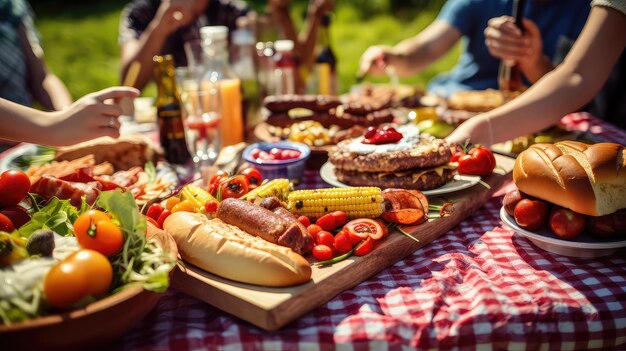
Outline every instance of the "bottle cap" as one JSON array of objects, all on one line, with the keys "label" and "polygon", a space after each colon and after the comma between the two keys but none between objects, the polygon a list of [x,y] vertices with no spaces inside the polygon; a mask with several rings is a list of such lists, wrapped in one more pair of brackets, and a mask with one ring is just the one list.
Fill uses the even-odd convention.
[{"label": "bottle cap", "polygon": [[278,40],[274,42],[274,48],[276,51],[283,52],[292,51],[294,47],[294,42],[291,40]]},{"label": "bottle cap", "polygon": [[228,27],[224,26],[206,26],[200,28],[200,33],[202,38],[219,39],[227,39],[228,35]]}]

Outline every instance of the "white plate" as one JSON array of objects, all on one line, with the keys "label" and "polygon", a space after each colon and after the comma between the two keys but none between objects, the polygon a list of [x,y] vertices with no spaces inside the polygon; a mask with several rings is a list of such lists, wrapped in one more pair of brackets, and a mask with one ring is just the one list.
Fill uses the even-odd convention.
[{"label": "white plate", "polygon": [[[424,194],[428,196],[444,194],[462,190],[473,186],[480,182],[481,178],[479,176],[459,175],[455,175],[454,180],[445,184],[442,187],[430,190],[423,191]],[[327,162],[320,168],[320,176],[325,182],[336,187],[351,187],[351,186],[341,182],[336,177],[334,171],[335,167],[331,162]]]},{"label": "white plate", "polygon": [[14,161],[19,157],[25,155],[38,155],[37,145],[33,144],[24,144],[16,147],[7,152],[5,156],[0,161],[0,172],[12,169],[21,169]]},{"label": "white plate", "polygon": [[532,232],[520,227],[510,215],[505,210],[503,206],[500,211],[500,217],[504,224],[512,229],[516,232],[526,237],[537,246],[547,251],[567,256],[583,258],[590,258],[606,256],[616,252],[619,248],[626,247],[626,240],[621,239],[609,240],[603,240],[595,238],[587,233],[583,233],[573,240],[564,240],[557,237],[548,229],[541,230]]}]

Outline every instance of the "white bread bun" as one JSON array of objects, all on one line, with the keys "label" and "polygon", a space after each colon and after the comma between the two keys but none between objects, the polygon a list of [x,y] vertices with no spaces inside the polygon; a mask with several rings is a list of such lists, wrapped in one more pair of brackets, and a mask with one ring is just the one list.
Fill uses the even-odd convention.
[{"label": "white bread bun", "polygon": [[525,193],[586,215],[599,216],[610,214],[626,207],[626,150],[623,145],[612,143],[602,143],[591,145],[573,141],[565,141],[554,144],[536,144],[524,151],[517,157],[513,171],[513,179],[519,190]]},{"label": "white bread bun", "polygon": [[165,220],[163,227],[175,240],[182,259],[209,272],[235,281],[257,285],[279,287],[299,284],[309,281],[311,277],[311,267],[307,260],[290,249],[285,247],[276,245],[247,233],[235,226],[227,224],[219,219],[209,219],[202,214],[186,212],[175,212]]},{"label": "white bread bun", "polygon": [[109,137],[102,137],[65,147],[59,147],[56,152],[55,157],[55,161],[69,161],[83,157],[92,154],[96,164],[107,162],[113,165],[115,170],[127,170],[134,166],[138,166],[142,167],[149,161],[154,161],[163,154],[161,148],[148,137],[141,134],[125,134],[116,139]]}]

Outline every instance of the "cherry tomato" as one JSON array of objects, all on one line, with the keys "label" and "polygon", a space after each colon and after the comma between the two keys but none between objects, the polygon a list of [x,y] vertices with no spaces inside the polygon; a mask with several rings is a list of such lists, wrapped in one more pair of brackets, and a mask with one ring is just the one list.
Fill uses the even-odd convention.
[{"label": "cherry tomato", "polygon": [[369,253],[373,250],[375,240],[370,237],[368,237],[368,238],[357,246],[356,247],[354,251],[354,254],[358,256],[363,256]]},{"label": "cherry tomato", "polygon": [[570,240],[575,238],[582,233],[586,225],[585,216],[566,208],[559,208],[551,212],[549,221],[550,227],[554,234],[559,237],[566,240]]},{"label": "cherry tomato", "polygon": [[15,228],[15,227],[11,220],[5,215],[1,213],[0,214],[0,231],[8,232],[9,233],[16,229]]},{"label": "cherry tomato", "polygon": [[316,238],[316,243],[319,245],[325,245],[333,248],[335,240],[333,235],[329,232],[325,231],[320,231],[322,232],[319,232],[315,238]]},{"label": "cherry tomato", "polygon": [[163,229],[163,224],[166,219],[170,216],[172,212],[169,210],[164,210],[162,214],[159,217],[157,221],[158,227],[162,229]]},{"label": "cherry tomato", "polygon": [[1,213],[8,217],[14,225],[17,230],[23,225],[28,222],[31,218],[27,210],[23,207],[19,205],[10,206],[0,209],[0,213]]},{"label": "cherry tomato", "polygon": [[218,209],[218,205],[219,205],[217,201],[210,200],[205,203],[205,211],[208,213],[216,213]]},{"label": "cherry tomato", "polygon": [[308,226],[307,229],[314,239],[318,233],[323,230],[319,225],[315,224],[312,224]]},{"label": "cherry tomato", "polygon": [[44,280],[44,294],[48,303],[53,306],[61,308],[65,308],[69,307],[83,299],[89,295],[99,295],[107,292],[111,285],[113,277],[113,271],[110,263],[106,257],[96,251],[83,249],[76,252],[69,256],[58,264],[51,268]]},{"label": "cherry tomato", "polygon": [[331,231],[338,227],[337,223],[336,222],[336,218],[331,214],[325,214],[316,220],[316,224],[320,226],[323,230],[330,231]]},{"label": "cherry tomato", "polygon": [[515,219],[518,225],[529,230],[534,230],[538,229],[544,225],[548,216],[548,208],[547,203],[541,200],[521,199],[515,207],[514,214]]},{"label": "cherry tomato", "polygon": [[159,226],[156,220],[150,217],[146,217],[148,216],[144,217],[146,218],[147,222],[151,223],[153,225],[158,228],[159,228]]},{"label": "cherry tomato", "polygon": [[248,185],[248,189],[251,190],[255,188],[261,184],[263,179],[261,173],[256,169],[251,167],[247,167],[249,168],[244,169],[241,173],[246,179]]},{"label": "cherry tomato", "polygon": [[469,151],[467,155],[461,155],[458,159],[458,172],[462,174],[485,176],[491,174],[496,165],[495,157],[494,156],[490,149],[482,146],[476,146]]},{"label": "cherry tomato", "polygon": [[215,196],[222,180],[226,179],[230,176],[227,172],[220,170],[217,171],[217,172],[210,177],[208,188],[209,193],[210,193],[214,196]]},{"label": "cherry tomato", "polygon": [[221,191],[221,199],[234,198],[238,198],[246,194],[248,191],[247,181],[243,175],[238,175],[230,177],[224,180],[220,183]]},{"label": "cherry tomato", "polygon": [[300,216],[299,218],[298,216],[298,220],[303,226],[307,227],[311,225],[309,218],[305,216]]},{"label": "cherry tomato", "polygon": [[358,244],[369,237],[368,233],[366,231],[360,232],[348,230],[346,226],[342,231],[348,238],[353,246]]},{"label": "cherry tomato", "polygon": [[346,234],[343,232],[339,232],[335,237],[335,245],[334,243],[335,250],[341,254],[345,254],[351,250],[353,246],[350,240]]},{"label": "cherry tomato", "polygon": [[352,236],[358,236],[364,239],[368,236],[375,240],[378,240],[382,238],[384,234],[384,231],[380,224],[376,221],[368,218],[362,218],[353,220],[347,223],[344,227]]},{"label": "cherry tomato", "polygon": [[146,216],[156,221],[164,210],[164,208],[158,203],[153,203],[148,209],[146,213]]},{"label": "cherry tomato", "polygon": [[338,227],[342,226],[348,222],[348,218],[345,212],[343,211],[335,211],[330,214],[335,218],[335,226]]},{"label": "cherry tomato", "polygon": [[312,253],[315,259],[319,261],[323,261],[331,259],[333,255],[333,250],[331,247],[324,245],[317,245],[312,249]]},{"label": "cherry tomato", "polygon": [[0,207],[16,205],[26,197],[31,185],[29,177],[24,172],[17,170],[9,170],[4,172],[0,176]]},{"label": "cherry tomato", "polygon": [[[174,206],[175,206],[182,201],[181,200],[180,198],[176,196],[169,197],[166,201],[165,209],[171,211]],[[158,220],[158,217],[157,218]]]},{"label": "cherry tomato", "polygon": [[97,210],[89,210],[78,217],[74,223],[74,233],[79,244],[82,248],[95,250],[106,256],[111,256],[119,251],[123,245],[124,239],[123,235],[119,227],[113,223],[105,213]]}]

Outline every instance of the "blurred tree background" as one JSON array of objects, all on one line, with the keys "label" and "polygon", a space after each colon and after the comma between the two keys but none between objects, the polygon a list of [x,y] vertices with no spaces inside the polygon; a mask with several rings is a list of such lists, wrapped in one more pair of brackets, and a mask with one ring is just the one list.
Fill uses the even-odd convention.
[{"label": "blurred tree background", "polygon": [[[66,84],[75,99],[87,93],[120,83],[119,72],[119,51],[117,40],[120,11],[128,1],[120,0],[94,0],[90,1],[70,0],[30,0],[36,16],[35,22],[40,34],[48,65]],[[394,44],[417,33],[433,21],[445,0],[336,0],[331,29],[331,42],[339,61],[340,90],[345,93],[354,83],[359,59],[366,47],[375,44]],[[424,85],[437,73],[448,70],[456,63],[459,52],[458,46],[443,58],[416,76],[404,79],[404,83]],[[301,27],[308,0],[293,0],[292,15],[297,26]],[[267,1],[254,0],[246,2],[261,14]],[[154,86],[145,91],[144,95],[154,95]],[[385,78],[378,78],[376,82],[384,82]]]}]

